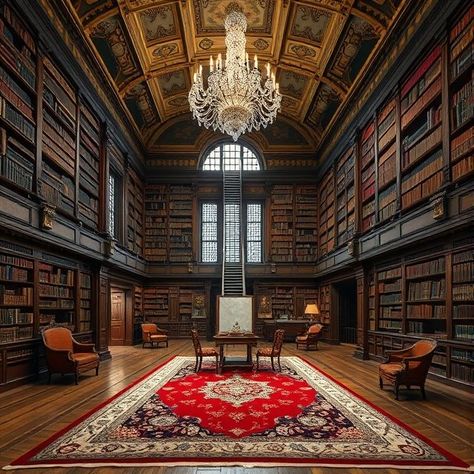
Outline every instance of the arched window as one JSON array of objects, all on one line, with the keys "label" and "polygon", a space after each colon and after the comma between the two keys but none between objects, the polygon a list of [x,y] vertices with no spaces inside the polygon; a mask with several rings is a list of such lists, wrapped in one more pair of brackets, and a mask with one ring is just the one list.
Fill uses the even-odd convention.
[{"label": "arched window", "polygon": [[257,171],[261,169],[259,160],[253,151],[243,145],[232,143],[223,143],[211,150],[203,161],[202,170],[211,171],[218,171],[224,169],[230,171],[235,170],[239,170],[241,166],[244,171]]}]

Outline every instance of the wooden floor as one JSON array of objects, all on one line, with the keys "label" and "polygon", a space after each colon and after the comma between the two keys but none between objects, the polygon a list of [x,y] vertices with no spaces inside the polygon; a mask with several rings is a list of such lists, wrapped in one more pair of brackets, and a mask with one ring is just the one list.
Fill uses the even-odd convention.
[{"label": "wooden floor", "polygon": [[[75,386],[72,377],[54,377],[52,385],[47,386],[45,377],[35,383],[22,386],[0,394],[0,466],[6,465],[95,406],[131,383],[139,376],[174,354],[193,355],[191,341],[170,341],[170,348],[141,349],[141,346],[111,348],[113,358],[102,363],[99,377],[95,377],[93,371],[81,377],[79,385]],[[349,346],[334,346],[322,344],[319,351],[305,352],[296,350],[294,344],[284,344],[284,355],[302,354],[306,357],[313,360],[324,370],[355,391],[470,464],[474,464],[473,440],[474,442],[472,399],[468,393],[433,381],[427,383],[427,401],[422,401],[418,391],[402,392],[400,401],[396,402],[391,391],[381,391],[378,387],[377,364],[352,358],[353,348]],[[91,469],[83,468],[22,470],[32,474],[47,472],[51,474],[74,473],[150,473],[185,474],[250,473],[298,474],[363,473],[368,469],[314,468],[197,468],[101,468]],[[392,473],[414,474],[416,470],[371,469],[369,474]],[[435,473],[454,472],[444,470],[430,471]]]}]

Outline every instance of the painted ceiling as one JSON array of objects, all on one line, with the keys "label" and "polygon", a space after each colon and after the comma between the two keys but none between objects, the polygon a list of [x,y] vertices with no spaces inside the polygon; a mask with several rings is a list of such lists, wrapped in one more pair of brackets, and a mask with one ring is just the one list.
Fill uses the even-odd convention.
[{"label": "painted ceiling", "polygon": [[290,146],[301,139],[314,152],[335,121],[338,112],[367,68],[400,12],[406,0],[232,0],[64,0],[75,17],[109,81],[115,90],[146,148],[151,151],[161,144],[190,145],[191,140],[198,141],[201,130],[193,130],[187,97],[193,73],[199,64],[207,65],[211,54],[225,53],[223,21],[232,3],[237,3],[248,18],[247,47],[250,57],[257,53],[262,67],[268,60],[275,70],[283,97],[281,112],[284,120],[277,122],[276,129],[263,131],[266,140],[285,145],[285,136]]}]

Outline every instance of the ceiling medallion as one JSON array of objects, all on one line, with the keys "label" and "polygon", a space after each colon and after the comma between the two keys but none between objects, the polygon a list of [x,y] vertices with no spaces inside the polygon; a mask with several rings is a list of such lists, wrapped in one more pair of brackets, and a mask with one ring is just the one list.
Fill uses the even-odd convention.
[{"label": "ceiling medallion", "polygon": [[255,54],[253,68],[245,49],[246,41],[245,34],[247,27],[247,20],[243,12],[236,9],[228,13],[224,24],[226,31],[225,43],[227,48],[227,53],[224,60],[219,53],[214,65],[213,56],[210,57],[210,72],[207,81],[208,87],[204,90],[204,79],[201,65],[198,72],[194,73],[194,80],[189,95],[190,109],[200,125],[229,134],[236,142],[241,134],[265,127],[274,120],[281,103],[281,97],[274,73],[270,71],[270,64],[267,63],[265,80],[262,85],[262,76],[258,67],[258,58]]},{"label": "ceiling medallion", "polygon": [[254,47],[259,50],[264,50],[268,48],[269,44],[266,40],[260,38],[253,42]]},{"label": "ceiling medallion", "polygon": [[214,44],[212,40],[208,38],[205,38],[200,41],[199,46],[202,49],[206,50],[210,49],[213,45]]}]

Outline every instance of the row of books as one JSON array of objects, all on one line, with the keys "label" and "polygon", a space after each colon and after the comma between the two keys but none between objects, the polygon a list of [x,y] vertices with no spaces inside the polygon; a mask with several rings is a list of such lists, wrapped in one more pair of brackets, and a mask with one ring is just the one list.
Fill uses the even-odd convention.
[{"label": "row of books", "polygon": [[467,281],[474,281],[474,261],[458,264],[453,265],[453,282],[457,283]]},{"label": "row of books", "polygon": [[473,173],[474,167],[474,155],[470,155],[472,156],[467,156],[463,159],[453,165],[451,172],[452,172],[452,180],[457,181]]},{"label": "row of books", "polygon": [[470,284],[458,285],[453,285],[453,297],[454,301],[474,301],[474,283]]},{"label": "row of books", "polygon": [[33,336],[33,326],[25,326],[23,327],[16,327],[0,328],[0,343],[6,343],[13,342],[18,340],[31,339]]},{"label": "row of books", "polygon": [[420,263],[413,265],[408,265],[406,268],[406,278],[413,278],[430,275],[444,273],[445,269],[445,257],[441,257],[436,259],[425,262]]},{"label": "row of books", "polygon": [[457,304],[453,305],[453,318],[469,318],[474,319],[474,304],[469,305],[461,304]]},{"label": "row of books", "polygon": [[40,300],[39,307],[41,309],[73,309],[74,307],[74,301],[69,299],[62,299],[48,300],[42,299],[44,300]]},{"label": "row of books", "polygon": [[29,281],[30,279],[29,271],[27,269],[19,268],[14,266],[8,265],[0,265],[0,279],[5,280],[25,282]]},{"label": "row of books", "polygon": [[441,127],[438,127],[422,140],[417,143],[416,145],[411,148],[406,148],[402,155],[402,165],[403,171],[409,166],[416,162],[428,152],[441,143]]},{"label": "row of books", "polygon": [[466,33],[451,51],[451,64],[450,68],[451,72],[451,78],[455,79],[465,71],[472,67],[474,56],[474,49],[472,45],[474,40],[474,34],[472,29]]},{"label": "row of books", "polygon": [[458,324],[454,325],[454,334],[456,338],[465,339],[469,340],[470,341],[474,340],[474,325],[470,324]]},{"label": "row of books", "polygon": [[8,147],[6,153],[0,161],[0,174],[17,185],[29,191],[33,191],[34,164],[23,156],[10,147]]},{"label": "row of books", "polygon": [[438,305],[422,304],[413,305],[407,304],[407,317],[414,319],[420,318],[421,319],[433,318],[438,319],[442,319],[446,318],[446,306],[442,305]]},{"label": "row of books", "polygon": [[0,263],[5,264],[7,264],[22,268],[33,269],[34,264],[32,260],[22,258],[11,255],[0,254]]},{"label": "row of books", "polygon": [[471,22],[474,18],[474,6],[471,6],[465,13],[463,16],[450,31],[450,42],[453,43],[456,39],[460,33],[462,33]]},{"label": "row of books", "polygon": [[455,162],[458,158],[470,151],[471,151],[474,146],[474,127],[470,127],[462,133],[451,140],[451,157],[450,155],[451,162]]},{"label": "row of books", "polygon": [[401,329],[402,322],[401,321],[393,320],[379,320],[378,324],[379,328],[379,329],[386,330],[390,330],[396,332],[400,331]]},{"label": "row of books", "polygon": [[33,324],[33,312],[25,312],[19,308],[0,308],[0,325],[23,324]]},{"label": "row of books", "polygon": [[9,103],[6,99],[0,96],[0,116],[22,134],[26,138],[31,142],[34,142],[35,136],[35,129],[34,125],[19,112],[18,112],[14,106]]},{"label": "row of books", "polygon": [[29,306],[33,305],[33,287],[27,287],[11,288],[5,285],[0,285],[0,305],[14,305]]},{"label": "row of books", "polygon": [[401,280],[398,280],[392,283],[380,282],[378,284],[378,289],[379,293],[400,292],[401,290]]},{"label": "row of books", "polygon": [[39,287],[40,296],[49,296],[69,298],[73,296],[72,289],[68,287],[56,286],[40,284]]},{"label": "row of books", "polygon": [[[453,127],[457,128],[464,124],[467,121],[471,119],[474,114],[474,106],[472,98],[473,94],[474,80],[471,80],[462,86],[460,90],[452,95],[452,109]],[[474,71],[473,73],[473,79],[474,77]]]},{"label": "row of books", "polygon": [[437,299],[441,299],[445,297],[445,292],[446,290],[445,279],[439,280],[417,281],[408,283],[408,300],[413,301],[424,300]]},{"label": "row of books", "polygon": [[401,294],[397,293],[389,293],[387,294],[380,294],[380,304],[400,304],[401,302]]},{"label": "row of books", "polygon": [[[431,177],[443,167],[443,161],[442,150],[438,150],[425,161],[417,166],[410,172],[403,176],[402,180],[401,189],[402,193],[405,193],[418,185],[423,181]],[[426,189],[427,193],[430,190]]]},{"label": "row of books", "polygon": [[384,307],[380,307],[379,310],[379,318],[388,318],[401,319],[402,317],[402,311],[401,306],[386,306]]},{"label": "row of books", "polygon": [[409,208],[418,202],[430,196],[438,190],[439,190],[443,182],[443,175],[442,171],[438,171],[437,173],[427,178],[422,177],[425,173],[423,172],[421,176],[418,176],[418,179],[425,179],[422,183],[416,185],[402,195],[402,209],[406,209]]},{"label": "row of books", "polygon": [[0,92],[6,99],[26,116],[30,121],[34,122],[35,120],[33,113],[34,109],[34,101],[29,93],[19,85],[18,81],[16,80],[0,65]]},{"label": "row of books", "polygon": [[47,283],[64,285],[73,286],[75,282],[74,281],[74,270],[67,270],[55,267],[51,265],[43,263],[39,263],[39,281],[42,283]]},{"label": "row of books", "polygon": [[455,363],[451,363],[451,378],[457,379],[463,381],[471,383],[474,378],[474,368],[466,365]]}]

